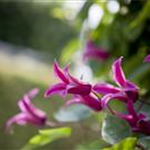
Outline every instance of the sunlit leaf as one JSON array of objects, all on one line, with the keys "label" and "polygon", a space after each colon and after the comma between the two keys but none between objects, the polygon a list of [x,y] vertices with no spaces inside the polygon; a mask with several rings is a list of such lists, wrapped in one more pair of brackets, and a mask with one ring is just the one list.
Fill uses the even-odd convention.
[{"label": "sunlit leaf", "polygon": [[134,138],[131,137],[127,138],[119,143],[116,144],[109,148],[105,148],[102,150],[135,150],[135,147],[137,142],[137,138]]},{"label": "sunlit leaf", "polygon": [[70,136],[71,134],[71,128],[67,127],[63,127],[61,128],[51,129],[39,130],[39,134],[36,135],[29,140],[29,141],[23,149],[24,150],[28,148],[29,149],[35,149],[37,147],[43,146],[50,143],[54,142],[54,141],[62,138],[66,138]]},{"label": "sunlit leaf", "polygon": [[61,57],[61,61],[62,63],[66,63],[66,62],[70,61],[70,59],[73,54],[77,49],[78,51],[79,45],[79,40],[75,39],[74,39],[70,41],[65,47],[62,51]]}]

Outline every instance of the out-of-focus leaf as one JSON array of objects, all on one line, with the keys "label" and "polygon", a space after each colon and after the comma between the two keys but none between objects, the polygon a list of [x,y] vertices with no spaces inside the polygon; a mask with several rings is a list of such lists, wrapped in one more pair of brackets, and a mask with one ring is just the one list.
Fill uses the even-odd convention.
[{"label": "out-of-focus leaf", "polygon": [[131,23],[130,25],[132,29],[138,26],[142,23],[143,24],[148,17],[149,19],[150,9],[150,1],[147,1],[144,6],[143,8],[139,13],[139,14],[136,19],[132,22]]},{"label": "out-of-focus leaf", "polygon": [[146,137],[144,137],[139,139],[138,142],[138,143],[144,147],[145,149],[146,150],[150,150],[150,136]]},{"label": "out-of-focus leaf", "polygon": [[89,144],[82,145],[78,145],[76,149],[77,150],[99,150],[105,147],[108,147],[109,145],[109,144],[102,140],[98,140],[96,141],[95,141]]},{"label": "out-of-focus leaf", "polygon": [[119,142],[125,138],[130,136],[131,134],[130,128],[126,121],[118,118],[118,117],[111,115],[107,115],[103,122],[102,127],[102,133],[101,133],[104,140],[111,144],[115,144],[115,143]]},{"label": "out-of-focus leaf", "polygon": [[61,57],[59,58],[61,58],[61,62],[64,63],[68,62],[69,60],[70,62],[71,57],[76,50],[78,50],[79,46],[79,40],[75,39],[73,40],[71,40],[65,47],[62,51]]},{"label": "out-of-focus leaf", "polygon": [[54,116],[56,120],[63,122],[75,122],[86,119],[86,118],[90,117],[90,116],[92,113],[90,109],[82,105],[73,105],[71,106],[70,106],[66,108],[61,108]]},{"label": "out-of-focus leaf", "polygon": [[71,134],[71,128],[67,127],[63,127],[61,128],[53,129],[39,130],[39,134],[34,136],[35,137],[32,137],[26,145],[27,146],[23,147],[23,150],[28,149],[34,149],[38,147],[43,146],[52,142],[59,139],[69,137]]},{"label": "out-of-focus leaf", "polygon": [[86,19],[88,15],[88,11],[90,7],[94,2],[92,1],[88,2],[86,2],[78,14],[78,17],[82,20]]},{"label": "out-of-focus leaf", "polygon": [[130,138],[127,138],[119,143],[118,143],[113,146],[109,148],[105,148],[102,150],[135,150],[135,147],[137,142],[137,138],[133,138],[129,137]]}]

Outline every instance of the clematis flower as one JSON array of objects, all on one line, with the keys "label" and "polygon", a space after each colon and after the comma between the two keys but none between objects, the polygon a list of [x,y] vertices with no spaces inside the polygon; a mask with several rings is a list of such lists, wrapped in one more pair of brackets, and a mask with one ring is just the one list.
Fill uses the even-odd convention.
[{"label": "clematis flower", "polygon": [[127,108],[128,114],[123,114],[117,113],[116,115],[122,119],[126,120],[129,124],[134,132],[138,132],[148,135],[150,135],[150,121],[147,116],[143,113],[137,113],[134,108],[134,104],[132,100],[133,99],[129,99],[127,103]]},{"label": "clematis flower", "polygon": [[149,54],[144,58],[144,62],[150,62],[150,54]]},{"label": "clematis flower", "polygon": [[109,57],[110,56],[108,52],[102,48],[95,47],[94,43],[92,42],[94,41],[88,41],[87,45],[86,43],[85,51],[83,55],[83,56],[84,61],[86,59],[93,59],[106,61]]},{"label": "clematis flower", "polygon": [[37,95],[38,91],[38,89],[35,89],[31,90],[27,95],[26,93],[20,101],[19,99],[18,106],[20,109],[22,111],[11,118],[6,122],[6,129],[9,130],[11,129],[12,124],[16,123],[16,124],[20,125],[24,125],[28,123],[36,126],[42,126],[46,124],[47,120],[46,114],[42,111],[34,106],[31,102],[31,99],[35,97]]},{"label": "clematis flower", "polygon": [[68,71],[69,70],[69,66],[68,65],[63,69],[61,69],[56,61],[55,62],[53,68],[55,76],[60,80],[60,83],[55,84],[50,86],[46,91],[44,95],[44,97],[49,97],[54,94],[58,94],[62,96],[66,96],[67,94],[71,94],[88,95],[91,91],[91,85],[79,80],[70,75]]},{"label": "clematis flower", "polygon": [[[94,91],[103,95],[105,96],[102,99],[102,105],[106,106],[108,101],[114,98],[119,99],[125,102],[129,99],[127,98],[130,97],[135,102],[138,97],[138,88],[135,84],[128,80],[126,78],[122,69],[121,65],[123,57],[121,57],[115,61],[112,66],[113,78],[115,82],[118,86],[117,87],[112,85],[108,83],[99,83],[94,85],[93,88]],[[127,92],[128,94],[128,95],[126,94]]]},{"label": "clematis flower", "polygon": [[89,94],[91,95],[82,96],[78,95],[74,95],[72,99],[67,101],[66,104],[66,106],[69,106],[73,104],[82,104],[94,110],[95,111],[101,111],[102,109],[101,100],[97,97],[95,95]]}]

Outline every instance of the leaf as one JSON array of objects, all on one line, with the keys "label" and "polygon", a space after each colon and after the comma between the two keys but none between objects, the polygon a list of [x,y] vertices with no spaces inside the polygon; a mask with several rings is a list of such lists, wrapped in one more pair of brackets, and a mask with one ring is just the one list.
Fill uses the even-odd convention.
[{"label": "leaf", "polygon": [[78,145],[76,149],[74,150],[99,150],[105,147],[109,146],[109,144],[104,141],[100,139],[101,140],[97,140],[87,144],[87,143],[84,145]]},{"label": "leaf", "polygon": [[146,150],[150,150],[150,136],[146,137],[144,137],[139,139],[138,142],[138,143],[144,147],[145,149]]},{"label": "leaf", "polygon": [[63,128],[49,129],[43,130],[39,130],[39,134],[34,136],[35,137],[32,137],[29,141],[25,146],[25,147],[22,148],[25,149],[35,149],[36,147],[43,146],[52,142],[59,139],[69,137],[71,134],[71,128],[67,127],[61,127]]},{"label": "leaf", "polygon": [[119,143],[116,144],[109,148],[105,148],[102,150],[135,150],[135,147],[137,142],[137,138],[134,138],[131,137],[127,138]]},{"label": "leaf", "polygon": [[115,143],[119,142],[125,138],[130,136],[131,132],[130,128],[128,124],[125,120],[119,119],[118,117],[110,115],[107,115],[103,122],[102,127],[102,133],[101,133],[104,140],[111,144],[115,144]]},{"label": "leaf", "polygon": [[66,63],[66,62],[70,61],[71,56],[72,58],[73,52],[74,54],[77,49],[78,51],[79,45],[79,41],[80,40],[74,39],[70,41],[69,42],[62,51],[61,57],[61,61],[62,63]]},{"label": "leaf", "polygon": [[71,105],[73,106],[68,106],[70,107],[60,109],[54,116],[57,121],[66,122],[75,122],[86,119],[86,118],[90,117],[91,113],[92,113],[90,109],[85,106],[81,105]]},{"label": "leaf", "polygon": [[150,8],[150,1],[147,1],[142,9],[139,13],[136,19],[132,22],[131,21],[131,25],[130,25],[132,29],[136,27],[145,22],[146,19],[149,18]]}]

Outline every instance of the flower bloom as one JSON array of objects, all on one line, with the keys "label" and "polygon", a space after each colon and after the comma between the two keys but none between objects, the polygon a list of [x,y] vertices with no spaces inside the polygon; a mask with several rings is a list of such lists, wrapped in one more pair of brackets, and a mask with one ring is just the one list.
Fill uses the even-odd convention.
[{"label": "flower bloom", "polygon": [[68,71],[69,67],[68,65],[63,69],[61,69],[56,61],[55,62],[53,68],[55,76],[60,79],[60,83],[55,84],[50,86],[46,91],[44,95],[44,97],[49,97],[54,94],[58,94],[62,96],[66,96],[67,94],[71,94],[88,95],[91,91],[91,85],[78,80],[79,79],[77,79],[70,75]]},{"label": "flower bloom", "polygon": [[95,47],[94,43],[92,42],[94,41],[88,41],[88,43],[86,45],[84,55],[83,53],[83,58],[86,59],[93,59],[106,61],[109,57],[109,53],[105,50],[102,48]]},{"label": "flower bloom", "polygon": [[82,104],[90,108],[95,111],[101,111],[102,109],[101,100],[99,98],[94,95],[90,94],[91,95],[82,96],[78,95],[74,95],[72,99],[71,99],[66,102],[66,106],[69,106],[73,104]]},{"label": "flower bloom", "polygon": [[6,122],[6,129],[10,130],[12,125],[13,124],[15,123],[19,125],[24,125],[28,123],[36,126],[42,126],[46,124],[47,118],[45,113],[39,109],[34,106],[31,102],[31,99],[35,97],[38,92],[38,89],[35,89],[31,90],[27,95],[26,93],[20,101],[19,99],[18,105],[21,111],[21,112],[17,114],[11,118]]},{"label": "flower bloom", "polygon": [[[134,101],[138,98],[138,88],[135,84],[128,80],[126,78],[122,69],[121,65],[123,57],[121,57],[115,61],[112,66],[113,78],[115,82],[118,86],[118,87],[113,86],[113,85],[106,83],[99,83],[94,85],[93,88],[94,91],[103,95],[105,96],[102,99],[103,106],[104,105],[106,105],[108,101],[114,98],[120,99],[121,100],[125,102],[127,101],[128,97],[132,98],[133,102]],[[128,95],[126,94],[127,92],[128,94]]]},{"label": "flower bloom", "polygon": [[116,114],[116,115],[122,119],[126,120],[129,124],[134,132],[138,132],[148,135],[150,135],[150,120],[148,120],[147,116],[143,113],[137,113],[134,108],[134,104],[132,100],[133,99],[128,99],[127,106],[127,108],[128,114],[118,114],[120,113]]},{"label": "flower bloom", "polygon": [[150,54],[149,54],[144,58],[144,62],[150,62]]}]

